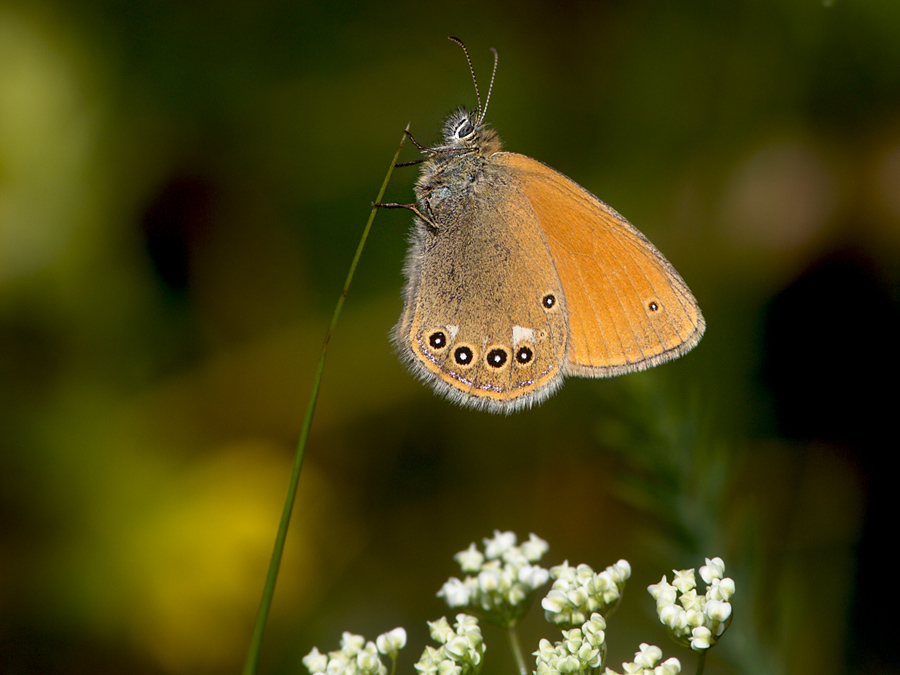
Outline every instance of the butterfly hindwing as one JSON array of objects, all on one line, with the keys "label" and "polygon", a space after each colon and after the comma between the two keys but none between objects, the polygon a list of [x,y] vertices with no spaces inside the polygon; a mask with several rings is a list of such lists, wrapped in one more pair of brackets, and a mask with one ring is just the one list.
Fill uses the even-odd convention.
[{"label": "butterfly hindwing", "polygon": [[550,254],[531,209],[520,191],[486,171],[482,176],[488,197],[438,201],[431,205],[431,224],[418,220],[407,260],[407,302],[395,332],[395,341],[408,365],[439,391],[457,401],[491,410],[512,410],[538,402],[554,391],[561,381],[567,341],[567,329],[564,294]]}]

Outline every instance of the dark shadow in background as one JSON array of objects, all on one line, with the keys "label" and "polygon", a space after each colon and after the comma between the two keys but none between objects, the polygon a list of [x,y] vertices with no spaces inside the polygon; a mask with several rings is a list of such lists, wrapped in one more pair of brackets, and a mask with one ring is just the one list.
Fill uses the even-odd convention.
[{"label": "dark shadow in background", "polygon": [[[785,436],[805,444],[820,443],[836,446],[863,479],[864,520],[856,551],[856,571],[847,655],[847,672],[887,672],[894,653],[892,642],[895,623],[883,620],[883,583],[891,573],[884,545],[886,533],[896,530],[896,418],[900,410],[898,340],[900,336],[900,311],[895,293],[882,277],[875,261],[857,249],[840,249],[823,256],[772,301],[767,316],[765,378],[771,392],[780,430]],[[823,611],[827,611],[829,590],[822,589]]]}]

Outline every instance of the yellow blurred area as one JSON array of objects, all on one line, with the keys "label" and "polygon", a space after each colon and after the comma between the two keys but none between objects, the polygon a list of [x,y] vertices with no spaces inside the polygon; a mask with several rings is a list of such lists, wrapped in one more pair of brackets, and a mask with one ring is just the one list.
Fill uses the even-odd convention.
[{"label": "yellow blurred area", "polygon": [[[54,535],[34,550],[7,550],[8,571],[30,595],[31,609],[57,630],[79,634],[90,640],[127,647],[139,659],[170,673],[226,670],[243,660],[290,474],[290,446],[243,432],[240,440],[216,439],[221,416],[269,419],[273,411],[257,410],[251,405],[230,411],[207,409],[205,402],[217,400],[219,386],[241,378],[241,362],[224,358],[215,365],[133,397],[123,397],[96,383],[62,382],[50,415],[35,427],[39,444],[48,454],[40,458],[41,475],[30,477],[38,484],[31,498],[40,515],[26,514],[24,520],[52,520]],[[326,568],[333,575],[356,553],[362,539],[339,505],[335,491],[311,460],[306,464],[271,621],[298,620],[298,608],[316,605],[324,588],[318,580]]]},{"label": "yellow blurred area", "polygon": [[[243,661],[287,487],[298,404],[296,379],[281,392],[255,390],[267,396],[279,395],[277,408],[248,396],[237,410],[218,387],[240,378],[247,354],[226,354],[145,388],[109,373],[125,362],[146,359],[136,350],[119,354],[106,348],[104,331],[122,334],[148,290],[147,266],[141,263],[133,235],[120,229],[148,186],[135,183],[155,179],[156,162],[117,168],[122,149],[113,147],[124,132],[106,55],[59,7],[0,5],[0,300],[5,323],[17,317],[59,333],[63,355],[28,353],[31,358],[52,360],[50,382],[30,377],[21,352],[7,351],[5,375],[22,374],[19,382],[4,381],[4,401],[28,423],[24,447],[9,446],[4,452],[37,451],[22,472],[29,482],[15,488],[28,493],[28,512],[9,511],[29,533],[23,545],[8,541],[3,553],[5,622],[16,636],[24,625],[14,604],[28,598],[27,616],[52,628],[51,632],[96,644],[116,645],[150,667],[171,673],[225,671]],[[315,604],[323,588],[316,580],[326,562],[334,572],[355,552],[359,535],[336,509],[334,491],[312,461],[306,465],[272,620],[286,620],[286,608]],[[285,428],[281,440],[247,429],[223,436],[214,427],[219,415],[231,422],[256,416]],[[307,339],[297,332],[254,348],[248,365],[282,357]],[[20,459],[7,455],[8,466],[21,470]]]},{"label": "yellow blurred area", "polygon": [[[214,456],[177,467],[161,467],[135,456],[131,468],[118,461],[115,474],[92,477],[97,503],[83,502],[60,549],[47,552],[53,566],[40,570],[47,602],[61,611],[59,619],[101,641],[124,645],[165,672],[191,672],[221,669],[244,658],[249,619],[255,612],[273,538],[273,524],[278,520],[289,467],[282,456],[258,441],[214,450]],[[313,468],[308,466],[299,511],[303,515],[293,532],[278,590],[283,603],[311,603],[319,591],[308,582],[321,572],[315,532],[309,532],[308,516],[329,517],[329,491],[318,481]],[[102,482],[104,478],[128,486],[128,495]]]},{"label": "yellow blurred area", "polygon": [[[263,654],[262,673],[303,673],[302,655],[335,649],[344,630],[373,637],[402,624],[411,638],[397,669],[408,673],[428,639],[425,623],[449,612],[435,594],[458,569],[451,556],[498,529],[537,534],[551,543],[546,565],[586,562],[597,570],[626,557],[635,573],[611,629],[610,666],[629,659],[642,641],[668,645],[644,588],[669,572],[721,555],[738,586],[734,623],[707,662],[707,673],[893,673],[889,624],[883,617],[884,535],[893,522],[891,448],[897,397],[900,276],[900,6],[894,1],[737,0],[729,3],[599,2],[426,5],[421,3],[207,2],[0,0],[0,673],[235,673],[245,659],[322,338],[376,192],[407,121],[420,143],[435,141],[443,114],[476,101],[465,60],[446,34],[466,40],[484,96],[495,46],[501,55],[488,116],[510,150],[528,154],[568,174],[633,221],[680,270],[704,310],[709,332],[689,356],[651,371],[607,381],[574,380],[539,409],[507,417],[472,413],[439,399],[401,367],[387,337],[401,310],[402,267],[410,214],[379,212],[330,350]],[[486,675],[515,668],[502,636],[487,630]],[[553,637],[536,606],[521,627],[523,649]],[[417,169],[397,169],[385,200],[408,203]],[[404,162],[421,156],[407,143]]]},{"label": "yellow blurred area", "polygon": [[[0,89],[3,93],[3,104],[0,110],[0,146],[3,150],[0,172],[0,276],[7,297],[9,287],[36,273],[63,276],[90,254],[96,233],[89,230],[104,222],[105,199],[100,182],[103,167],[95,163],[101,145],[104,121],[108,121],[109,104],[100,81],[104,75],[101,67],[61,22],[61,17],[39,11],[0,6]],[[70,281],[63,277],[52,280],[60,285]]]}]

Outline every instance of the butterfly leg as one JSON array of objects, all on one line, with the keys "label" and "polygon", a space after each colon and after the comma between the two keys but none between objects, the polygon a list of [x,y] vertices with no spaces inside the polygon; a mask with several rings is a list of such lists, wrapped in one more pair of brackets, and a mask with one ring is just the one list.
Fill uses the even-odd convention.
[{"label": "butterfly leg", "polygon": [[[424,153],[430,154],[432,150],[418,142],[409,130],[405,128],[404,132],[407,138],[420,150]],[[417,165],[427,161],[428,157],[424,157],[416,160],[395,164],[395,168]]]},{"label": "butterfly leg", "polygon": [[[416,204],[386,203],[378,203],[372,202],[372,207],[383,208],[403,208],[411,211],[417,216],[435,233],[438,229],[437,225],[434,222],[432,218],[424,215],[418,208]],[[430,207],[426,199],[425,205],[431,213]]]}]

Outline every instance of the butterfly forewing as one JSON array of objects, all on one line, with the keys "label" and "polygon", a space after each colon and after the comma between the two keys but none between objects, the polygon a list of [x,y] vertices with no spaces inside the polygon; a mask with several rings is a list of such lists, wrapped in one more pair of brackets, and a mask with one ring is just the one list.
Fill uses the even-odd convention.
[{"label": "butterfly forewing", "polygon": [[693,347],[702,335],[705,325],[697,304],[687,286],[661,253],[638,231],[616,212],[569,178],[536,160],[514,153],[497,153],[491,160],[505,167],[528,200],[540,225],[563,287],[568,308],[569,339],[566,372],[591,376],[602,376],[643,369],[678,356]]}]

